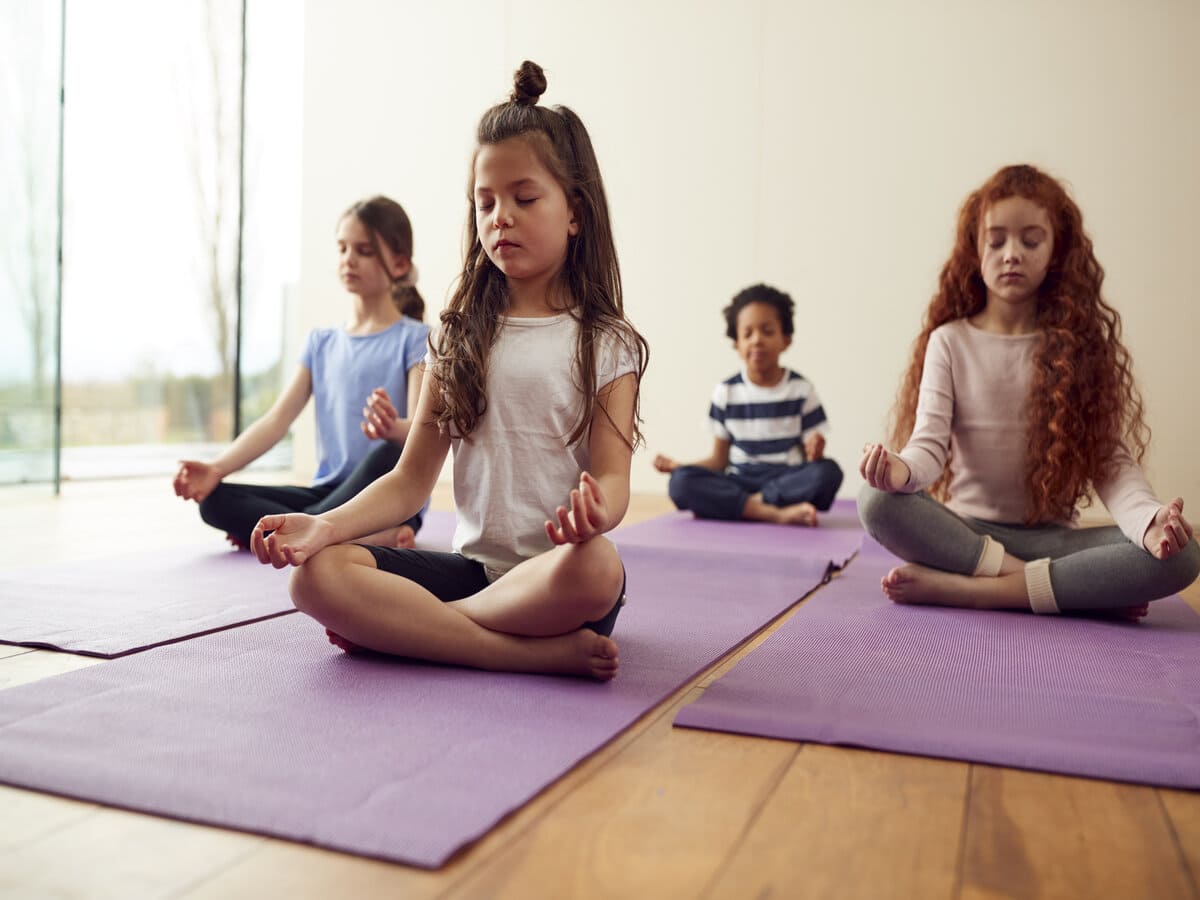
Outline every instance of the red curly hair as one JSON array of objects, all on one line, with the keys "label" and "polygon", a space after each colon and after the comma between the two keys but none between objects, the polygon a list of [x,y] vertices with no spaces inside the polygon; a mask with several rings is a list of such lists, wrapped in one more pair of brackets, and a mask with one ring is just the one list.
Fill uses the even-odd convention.
[{"label": "red curly hair", "polygon": [[[1092,241],[1084,231],[1080,209],[1056,180],[1028,164],[1004,167],[967,198],[959,213],[953,252],[940,273],[937,292],[930,303],[893,411],[892,446],[902,448],[912,434],[929,333],[942,324],[981,313],[986,304],[987,290],[981,276],[979,247],[984,215],[994,203],[1016,195],[1034,202],[1048,214],[1054,234],[1052,257],[1037,298],[1037,322],[1042,338],[1035,355],[1026,426],[1028,437],[1025,473],[1029,491],[1026,525],[1069,518],[1079,503],[1089,503],[1091,488],[1112,474],[1114,452],[1123,443],[1140,463],[1149,439],[1142,399],[1134,383],[1129,355],[1121,342],[1121,316],[1101,298],[1104,270],[1094,256]],[[950,464],[931,492],[947,500]]]}]

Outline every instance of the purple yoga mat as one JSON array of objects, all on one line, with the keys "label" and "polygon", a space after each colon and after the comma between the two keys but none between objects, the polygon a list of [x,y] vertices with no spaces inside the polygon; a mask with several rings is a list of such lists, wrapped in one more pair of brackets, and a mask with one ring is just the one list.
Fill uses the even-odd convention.
[{"label": "purple yoga mat", "polygon": [[614,530],[612,537],[619,547],[633,546],[666,547],[707,551],[718,548],[728,553],[741,553],[753,555],[826,557],[840,568],[857,551],[864,534],[857,515],[855,500],[836,500],[829,511],[818,514],[819,527],[811,528],[743,521],[732,522],[695,518],[691,512],[674,512]]},{"label": "purple yoga mat", "polygon": [[731,579],[740,558],[659,548],[625,549],[629,599],[613,632],[622,656],[619,676],[608,685],[574,678],[487,673],[372,656],[348,656],[329,646],[319,625],[298,613],[0,691],[0,782],[126,808],[295,840],[318,846],[427,867],[438,867],[456,850],[485,832],[821,582],[829,566],[826,560],[757,558]]},{"label": "purple yoga mat", "polygon": [[892,604],[880,593],[879,579],[898,561],[868,538],[855,560],[756,649],[676,716],[675,725],[779,738],[848,745],[1170,787],[1200,788],[1200,618],[1178,597],[1157,601],[1141,624],[1009,612],[985,612]]},{"label": "purple yoga mat", "polygon": [[[47,648],[91,656],[110,658],[294,611],[287,589],[287,573],[259,564],[249,553],[186,546],[174,549],[0,572],[0,643]],[[449,549],[455,519],[452,513],[431,511],[418,537],[418,545],[430,549]]]}]

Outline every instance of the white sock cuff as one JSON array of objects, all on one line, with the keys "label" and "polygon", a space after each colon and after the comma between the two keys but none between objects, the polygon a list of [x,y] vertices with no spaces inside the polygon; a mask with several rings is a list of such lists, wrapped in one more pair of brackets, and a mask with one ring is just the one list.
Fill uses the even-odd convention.
[{"label": "white sock cuff", "polygon": [[1060,612],[1052,588],[1049,571],[1050,559],[1045,558],[1027,562],[1024,571],[1027,593],[1032,611],[1038,614],[1056,614]]},{"label": "white sock cuff", "polygon": [[972,575],[993,577],[999,575],[1005,553],[1005,548],[1001,543],[990,536],[984,534],[984,546]]}]

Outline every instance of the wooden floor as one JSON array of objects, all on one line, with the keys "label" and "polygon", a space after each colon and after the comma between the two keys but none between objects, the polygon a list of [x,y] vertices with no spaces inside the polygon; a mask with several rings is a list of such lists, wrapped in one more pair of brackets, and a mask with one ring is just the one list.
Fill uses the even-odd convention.
[{"label": "wooden floor", "polygon": [[[713,667],[436,872],[406,868],[252,835],[191,825],[0,786],[0,897],[367,898],[381,897],[626,898],[957,897],[1200,898],[1200,794],[898,755],[671,728],[673,715],[771,631],[773,627]],[[69,484],[57,500],[41,488],[0,491],[0,568],[105,555],[211,538],[191,507],[172,497],[165,481]],[[0,689],[104,661],[0,645]],[[629,522],[667,509],[664,498],[639,497],[633,502]],[[1184,596],[1200,610],[1200,583]],[[449,509],[448,497],[439,491],[434,505]]]}]

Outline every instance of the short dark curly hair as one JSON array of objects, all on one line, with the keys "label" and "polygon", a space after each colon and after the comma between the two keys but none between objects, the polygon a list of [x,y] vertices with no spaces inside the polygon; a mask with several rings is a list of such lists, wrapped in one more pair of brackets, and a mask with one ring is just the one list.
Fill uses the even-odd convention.
[{"label": "short dark curly hair", "polygon": [[752,303],[764,303],[773,307],[778,313],[783,334],[790,337],[794,331],[794,302],[789,295],[773,287],[761,283],[746,288],[737,294],[729,305],[722,310],[727,326],[727,336],[732,340],[737,341],[737,320],[741,310]]}]

